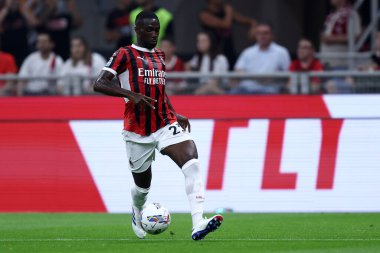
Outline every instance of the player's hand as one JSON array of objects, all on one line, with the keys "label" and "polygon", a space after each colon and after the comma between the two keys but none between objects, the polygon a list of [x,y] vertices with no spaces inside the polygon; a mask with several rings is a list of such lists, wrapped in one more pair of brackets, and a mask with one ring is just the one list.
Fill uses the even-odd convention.
[{"label": "player's hand", "polygon": [[132,92],[128,98],[131,101],[135,104],[138,105],[148,106],[152,109],[154,110],[155,108],[153,104],[152,106],[152,101],[153,103],[157,102],[156,100],[141,94]]},{"label": "player's hand", "polygon": [[191,126],[189,121],[188,118],[182,115],[178,114],[176,114],[177,118],[177,121],[181,127],[185,130],[188,128],[188,131],[191,132]]}]

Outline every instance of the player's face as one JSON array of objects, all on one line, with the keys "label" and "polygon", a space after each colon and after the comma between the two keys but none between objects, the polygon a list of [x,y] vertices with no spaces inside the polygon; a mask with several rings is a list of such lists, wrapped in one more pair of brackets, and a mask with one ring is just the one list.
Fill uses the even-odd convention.
[{"label": "player's face", "polygon": [[160,25],[158,20],[156,19],[144,19],[142,23],[137,26],[136,27],[136,32],[138,39],[139,43],[143,45],[140,46],[142,46],[149,49],[156,47],[160,30]]},{"label": "player's face", "polygon": [[299,43],[297,51],[297,55],[300,60],[305,60],[313,56],[314,52],[312,45],[309,41],[305,40],[301,40]]}]

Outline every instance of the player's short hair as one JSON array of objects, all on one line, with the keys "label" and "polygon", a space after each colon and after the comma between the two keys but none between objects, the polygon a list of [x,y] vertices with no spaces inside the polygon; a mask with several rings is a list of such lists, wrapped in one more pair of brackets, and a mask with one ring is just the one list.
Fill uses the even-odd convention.
[{"label": "player's short hair", "polygon": [[137,16],[135,22],[136,25],[140,23],[145,19],[155,19],[159,21],[159,20],[156,14],[152,11],[148,11],[144,10],[145,11],[141,11]]}]

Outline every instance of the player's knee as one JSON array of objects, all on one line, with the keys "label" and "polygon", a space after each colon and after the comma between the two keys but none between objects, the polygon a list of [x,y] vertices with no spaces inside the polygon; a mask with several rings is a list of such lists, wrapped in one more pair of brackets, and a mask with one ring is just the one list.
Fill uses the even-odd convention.
[{"label": "player's knee", "polygon": [[184,153],[182,159],[181,158],[183,166],[182,167],[189,161],[196,159],[198,159],[198,154],[195,152],[187,152],[189,153]]},{"label": "player's knee", "polygon": [[184,165],[189,161],[194,159],[198,159],[198,155],[197,150],[195,146],[195,144],[191,145],[189,145],[187,149],[184,150],[184,152],[182,152],[182,164]]}]

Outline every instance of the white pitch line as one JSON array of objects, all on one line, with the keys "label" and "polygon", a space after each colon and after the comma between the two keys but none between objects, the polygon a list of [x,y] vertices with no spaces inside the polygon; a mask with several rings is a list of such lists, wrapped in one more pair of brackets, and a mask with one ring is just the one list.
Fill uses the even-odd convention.
[{"label": "white pitch line", "polygon": [[[380,241],[380,238],[238,238],[234,239],[230,238],[216,238],[214,239],[207,239],[204,241],[281,241],[285,242],[298,241],[319,241],[323,242],[328,241],[354,241],[358,242],[363,241],[363,242],[370,241]],[[46,239],[38,238],[34,238],[36,239],[30,238],[32,239],[0,239],[0,242],[70,242],[93,241],[145,241],[143,240],[127,238],[44,238]],[[191,241],[191,239],[154,239],[150,238],[144,240],[151,241]]]}]

